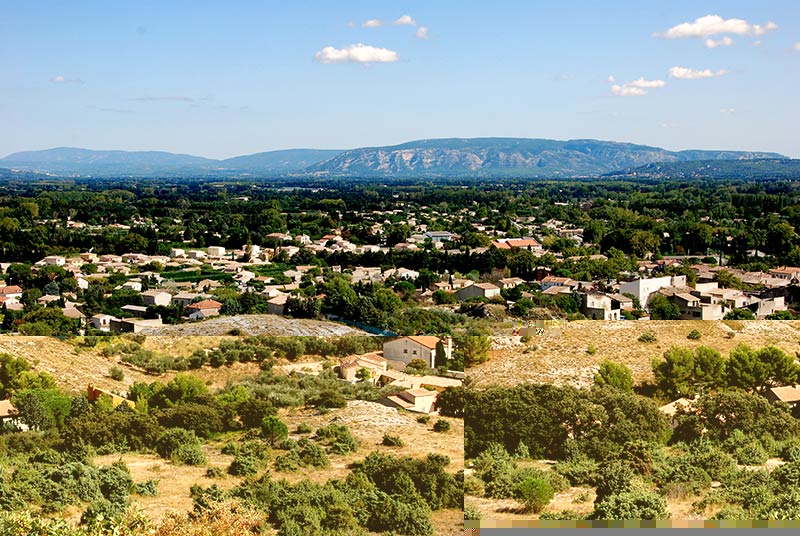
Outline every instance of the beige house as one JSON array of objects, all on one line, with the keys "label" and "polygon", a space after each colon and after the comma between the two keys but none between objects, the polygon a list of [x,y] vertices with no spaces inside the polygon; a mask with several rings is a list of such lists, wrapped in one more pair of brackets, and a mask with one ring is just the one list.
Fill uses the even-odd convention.
[{"label": "beige house", "polygon": [[402,369],[413,359],[422,359],[431,368],[437,367],[436,358],[436,352],[437,344],[442,343],[445,356],[448,360],[452,358],[452,338],[449,337],[444,340],[434,336],[409,336],[392,340],[384,343],[383,348],[383,354],[385,358],[393,368]]},{"label": "beige house", "polygon": [[464,287],[455,292],[456,299],[459,301],[464,301],[478,297],[490,299],[500,295],[501,288],[491,283],[475,283],[475,284]]},{"label": "beige house", "polygon": [[289,295],[285,294],[280,294],[270,299],[267,303],[268,307],[268,314],[283,315],[285,311],[285,307],[288,300]]},{"label": "beige house", "polygon": [[438,392],[430,391],[426,389],[416,388],[418,389],[409,389],[401,392],[396,395],[387,396],[387,400],[401,408],[411,411],[428,414],[435,412],[435,404]]},{"label": "beige house", "polygon": [[380,352],[371,353],[359,355],[352,355],[342,358],[338,368],[340,377],[347,381],[353,382],[357,380],[357,374],[360,369],[365,368],[370,372],[370,379],[374,384],[387,370],[387,360],[382,356]]},{"label": "beige house", "polygon": [[142,292],[143,302],[145,306],[169,306],[173,296],[168,292],[154,289]]}]

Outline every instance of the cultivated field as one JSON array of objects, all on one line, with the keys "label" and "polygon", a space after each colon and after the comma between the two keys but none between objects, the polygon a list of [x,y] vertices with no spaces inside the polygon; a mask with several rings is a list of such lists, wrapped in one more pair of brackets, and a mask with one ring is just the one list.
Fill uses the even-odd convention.
[{"label": "cultivated field", "polygon": [[[529,382],[582,386],[590,385],[599,364],[606,359],[625,364],[631,369],[635,380],[640,381],[652,379],[650,358],[659,357],[672,345],[694,348],[703,345],[714,348],[725,357],[738,343],[756,347],[773,345],[792,355],[800,350],[800,321],[624,321],[614,322],[578,321],[568,323],[562,328],[546,332],[540,336],[533,335],[528,343],[522,343],[520,338],[504,334],[495,335],[489,361],[469,369],[466,374],[475,380],[477,386],[496,385],[512,385]],[[638,342],[639,336],[648,331],[653,332],[657,340],[652,343]],[[687,335],[695,329],[701,334],[700,340],[688,340]]]}]

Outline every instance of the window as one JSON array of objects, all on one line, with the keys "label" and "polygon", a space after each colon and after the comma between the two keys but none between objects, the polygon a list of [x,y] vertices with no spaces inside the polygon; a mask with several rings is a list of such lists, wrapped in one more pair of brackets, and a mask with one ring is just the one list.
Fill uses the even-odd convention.
[{"label": "window", "polygon": [[409,353],[408,352],[408,349],[404,349],[403,352],[405,354]]},{"label": "window", "polygon": [[417,351],[415,349],[413,352],[413,355],[417,355]]}]

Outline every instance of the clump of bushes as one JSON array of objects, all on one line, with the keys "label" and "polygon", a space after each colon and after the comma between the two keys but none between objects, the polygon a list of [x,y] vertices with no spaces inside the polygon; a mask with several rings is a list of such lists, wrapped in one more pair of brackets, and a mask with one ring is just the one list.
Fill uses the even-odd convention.
[{"label": "clump of bushes", "polygon": [[694,329],[687,335],[687,339],[692,340],[700,340],[701,338],[701,334],[698,330]]},{"label": "clump of bushes", "polygon": [[156,443],[156,450],[159,455],[166,459],[170,459],[175,463],[179,463],[187,465],[201,465],[206,463],[206,459],[201,447],[200,442],[194,432],[180,428],[171,428],[163,432],[159,437]]},{"label": "clump of bushes", "polygon": [[343,455],[356,451],[358,447],[358,443],[355,437],[351,433],[348,427],[344,425],[332,424],[317,430],[315,435],[315,439],[322,444],[328,447],[329,453]]}]

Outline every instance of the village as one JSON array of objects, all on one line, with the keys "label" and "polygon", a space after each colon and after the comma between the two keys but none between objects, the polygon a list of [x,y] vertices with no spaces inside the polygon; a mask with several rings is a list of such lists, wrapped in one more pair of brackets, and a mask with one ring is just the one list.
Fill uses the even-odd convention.
[{"label": "village", "polygon": [[[654,311],[653,318],[684,320],[719,320],[742,311],[746,317],[761,319],[787,311],[797,295],[800,267],[783,266],[764,272],[751,272],[694,259],[690,265],[685,257],[635,261],[636,270],[622,270],[617,279],[580,280],[561,275],[557,263],[610,262],[606,256],[598,254],[567,258],[544,247],[537,238],[494,237],[486,247],[450,249],[461,237],[442,230],[413,234],[392,246],[358,245],[341,236],[341,229],[312,242],[308,235],[291,236],[282,232],[269,235],[272,248],[251,244],[232,251],[218,245],[204,248],[172,248],[168,255],[150,255],[134,252],[118,255],[87,252],[71,256],[48,255],[31,266],[34,274],[45,268],[57,280],[74,279],[61,286],[66,290],[42,287],[34,298],[28,297],[29,306],[59,306],[64,316],[100,332],[136,332],[162,324],[159,308],[178,308],[174,321],[196,321],[223,314],[242,314],[235,307],[226,308],[224,296],[253,293],[262,299],[261,313],[297,316],[287,305],[293,295],[324,300],[324,291],[309,294],[307,286],[321,285],[341,275],[352,285],[387,286],[397,289],[396,283],[403,282],[406,301],[427,308],[452,308],[453,304],[475,301],[501,303],[513,316],[543,318],[573,315],[594,320],[649,319],[654,298],[670,306],[669,316],[663,316],[663,307]],[[477,259],[497,251],[512,255],[522,252],[530,265],[523,274],[513,266],[484,273],[477,270],[451,273],[401,267],[327,265],[316,258],[334,258],[345,251],[357,260],[373,253],[388,254],[413,251],[434,251],[460,257],[459,265],[480,265]],[[107,299],[117,290],[124,301],[114,313],[88,311],[78,296],[94,282],[106,280],[110,275],[120,282],[104,294]],[[25,311],[22,284],[0,285],[0,302],[6,311]],[[582,244],[581,229],[568,229],[549,221],[562,238]],[[328,311],[328,317],[347,318],[344,311]],[[13,263],[0,263],[0,268],[6,273]],[[543,257],[549,257],[551,262],[535,265]]]}]

